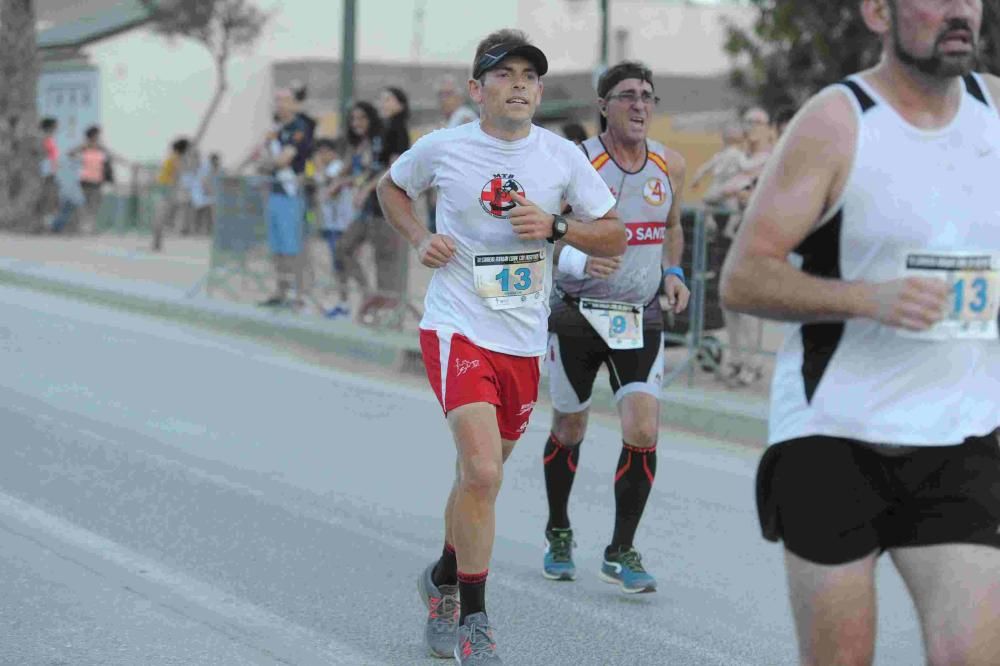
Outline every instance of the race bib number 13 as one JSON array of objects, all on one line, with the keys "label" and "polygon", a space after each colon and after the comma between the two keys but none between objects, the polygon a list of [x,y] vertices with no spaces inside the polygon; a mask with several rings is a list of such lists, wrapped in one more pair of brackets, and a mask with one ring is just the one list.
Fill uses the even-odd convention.
[{"label": "race bib number 13", "polygon": [[473,268],[476,293],[483,298],[489,308],[496,310],[504,310],[541,302],[544,297],[546,255],[545,251],[522,253],[511,253],[488,255],[475,255]]},{"label": "race bib number 13", "polygon": [[944,319],[929,331],[908,335],[935,340],[960,339],[994,339],[998,337],[997,319],[1000,308],[1000,267],[995,256],[988,254],[956,253],[920,253],[907,256],[907,275],[943,279],[949,284],[949,297]]}]

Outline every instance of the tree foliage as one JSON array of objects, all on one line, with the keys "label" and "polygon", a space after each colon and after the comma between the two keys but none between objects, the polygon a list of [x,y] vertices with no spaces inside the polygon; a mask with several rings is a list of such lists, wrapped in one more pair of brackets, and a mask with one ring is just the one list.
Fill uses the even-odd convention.
[{"label": "tree foliage", "polygon": [[212,56],[217,76],[215,92],[194,134],[193,143],[197,145],[203,137],[212,118],[228,88],[227,64],[234,53],[249,51],[255,45],[265,25],[270,18],[270,14],[261,10],[250,0],[141,0],[151,15],[153,31],[169,39],[183,38],[192,40],[206,48]]},{"label": "tree foliage", "polygon": [[[730,75],[732,86],[771,111],[786,106],[798,106],[821,88],[876,63],[881,45],[864,24],[859,11],[860,1],[834,2],[827,0],[750,0],[758,15],[749,31],[728,21],[725,48],[733,63]],[[982,45],[980,69],[1000,73],[1000,0],[984,0]]]}]

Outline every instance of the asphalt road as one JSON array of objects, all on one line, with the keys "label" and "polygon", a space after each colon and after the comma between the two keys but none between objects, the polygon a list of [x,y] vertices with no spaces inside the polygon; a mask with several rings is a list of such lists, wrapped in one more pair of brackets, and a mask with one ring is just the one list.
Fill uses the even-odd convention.
[{"label": "asphalt road", "polygon": [[[421,646],[423,612],[414,587],[418,571],[441,551],[441,509],[454,467],[451,440],[432,394],[420,381],[321,366],[277,348],[30,291],[0,287],[0,664],[23,666],[262,664],[435,664]],[[612,477],[621,442],[614,419],[593,418],[571,504],[580,576],[574,584],[545,581],[540,574],[545,505],[540,456],[551,413],[542,405],[508,466],[498,509],[498,534],[487,599],[505,662],[514,665],[795,664],[795,649],[779,547],[760,540],[753,505],[753,472],[761,451],[662,429],[657,482],[636,542],[661,586],[657,594],[627,597],[597,579],[601,551],[610,534],[613,508]],[[917,623],[898,577],[884,562],[880,574],[879,665],[922,664]]]}]

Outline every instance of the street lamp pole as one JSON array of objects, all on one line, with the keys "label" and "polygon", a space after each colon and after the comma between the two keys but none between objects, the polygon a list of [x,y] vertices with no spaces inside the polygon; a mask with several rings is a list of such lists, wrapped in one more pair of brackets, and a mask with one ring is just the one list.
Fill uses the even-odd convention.
[{"label": "street lamp pole", "polygon": [[356,0],[344,0],[341,74],[340,89],[340,119],[339,124],[341,129],[346,126],[349,107],[354,95],[356,27]]},{"label": "street lamp pole", "polygon": [[602,70],[607,68],[609,64],[609,0],[600,0],[601,10],[601,43],[600,66]]}]

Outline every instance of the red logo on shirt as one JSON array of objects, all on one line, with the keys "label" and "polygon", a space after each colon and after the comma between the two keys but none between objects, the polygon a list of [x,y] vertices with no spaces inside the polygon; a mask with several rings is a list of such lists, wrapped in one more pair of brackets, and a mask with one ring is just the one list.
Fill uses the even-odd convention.
[{"label": "red logo on shirt", "polygon": [[512,174],[494,174],[493,178],[484,185],[481,194],[480,203],[485,212],[497,218],[508,218],[510,212],[516,205],[510,196],[510,192],[517,192],[522,196],[526,196],[524,189]]},{"label": "red logo on shirt", "polygon": [[626,223],[627,237],[627,243],[629,246],[640,245],[651,245],[662,244],[665,239],[665,222],[640,222]]}]

